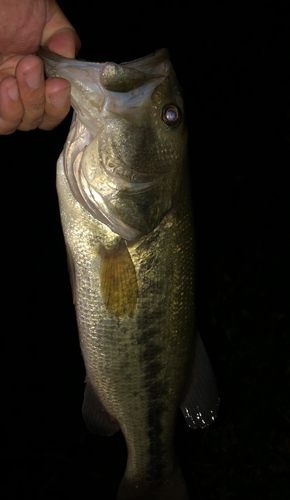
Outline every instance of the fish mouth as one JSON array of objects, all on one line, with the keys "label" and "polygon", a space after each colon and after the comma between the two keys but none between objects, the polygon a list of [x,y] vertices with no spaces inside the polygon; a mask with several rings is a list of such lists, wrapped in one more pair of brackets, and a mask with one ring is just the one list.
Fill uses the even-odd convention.
[{"label": "fish mouth", "polygon": [[171,66],[169,51],[161,49],[147,56],[132,61],[119,64],[110,62],[98,63],[66,58],[50,51],[42,46],[36,53],[43,60],[47,77],[61,77],[67,79],[71,85],[71,103],[78,115],[80,120],[90,131],[95,138],[102,127],[102,120],[101,113],[105,108],[120,115],[135,114],[135,110],[140,111],[144,103],[148,100],[155,89],[169,75]]},{"label": "fish mouth", "polygon": [[[66,78],[71,84],[71,102],[75,111],[74,118],[64,151],[65,173],[75,199],[95,218],[126,240],[133,241],[148,233],[158,225],[164,213],[170,209],[171,199],[168,187],[171,171],[171,160],[157,161],[156,156],[160,151],[153,146],[158,137],[155,126],[158,121],[157,111],[148,111],[158,87],[164,82],[164,88],[174,84],[173,93],[179,94],[174,77],[169,54],[166,49],[161,49],[145,57],[119,64],[110,62],[96,63],[64,58],[41,48],[37,53],[43,60],[47,76]],[[144,153],[144,141],[149,144],[148,156],[153,159],[148,162]],[[131,139],[136,145],[128,152],[128,145]],[[142,135],[137,141],[135,130]]]}]

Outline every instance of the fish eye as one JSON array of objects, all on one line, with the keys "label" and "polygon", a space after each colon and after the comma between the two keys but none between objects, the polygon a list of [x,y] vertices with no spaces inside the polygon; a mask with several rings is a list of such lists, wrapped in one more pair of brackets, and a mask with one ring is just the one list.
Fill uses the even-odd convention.
[{"label": "fish eye", "polygon": [[162,118],[165,124],[172,128],[174,128],[178,127],[181,122],[181,120],[182,116],[181,111],[176,105],[172,104],[168,104],[163,107],[162,112]]}]

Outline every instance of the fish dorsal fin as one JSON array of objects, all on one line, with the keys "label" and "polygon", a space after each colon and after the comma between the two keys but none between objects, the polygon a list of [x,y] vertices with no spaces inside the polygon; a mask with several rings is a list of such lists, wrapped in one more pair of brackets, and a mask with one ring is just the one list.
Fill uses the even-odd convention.
[{"label": "fish dorsal fin", "polygon": [[194,429],[198,427],[205,428],[214,422],[218,411],[220,401],[215,378],[206,350],[198,332],[197,335],[195,357],[191,372],[189,385],[187,393],[181,405],[181,409],[189,427]]},{"label": "fish dorsal fin", "polygon": [[83,418],[89,431],[95,434],[98,434],[104,436],[109,436],[115,434],[119,429],[119,425],[117,421],[111,417],[109,413],[106,410],[94,389],[88,378],[86,378],[86,385],[85,389],[83,405],[82,410]]},{"label": "fish dorsal fin", "polygon": [[101,246],[100,253],[101,257],[100,278],[101,292],[106,309],[115,316],[120,318],[127,317],[133,317],[137,302],[138,287],[134,265],[127,247],[123,239],[121,239],[117,246],[113,249],[106,249]]}]

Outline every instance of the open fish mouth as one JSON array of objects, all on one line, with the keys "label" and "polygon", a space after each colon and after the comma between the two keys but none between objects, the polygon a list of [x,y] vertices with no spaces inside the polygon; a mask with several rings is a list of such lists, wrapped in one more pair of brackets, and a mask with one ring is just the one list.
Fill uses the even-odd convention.
[{"label": "open fish mouth", "polygon": [[46,74],[50,77],[61,77],[67,79],[71,84],[71,102],[73,107],[77,112],[80,120],[95,137],[100,129],[99,115],[105,108],[113,113],[124,115],[127,111],[128,117],[137,110],[142,120],[142,107],[154,90],[170,72],[171,64],[168,49],[160,49],[146,57],[129,62],[118,64],[110,62],[100,63],[70,59],[51,52],[45,47],[40,47],[36,54],[44,61]]},{"label": "open fish mouth", "polygon": [[136,240],[154,229],[172,205],[172,193],[178,190],[179,174],[183,167],[183,158],[184,154],[182,133],[184,125],[169,128],[170,120],[165,121],[163,110],[168,107],[183,116],[181,90],[175,76],[167,49],[161,49],[143,58],[119,64],[111,62],[99,63],[64,58],[41,47],[37,54],[43,59],[47,76],[66,78],[71,84],[71,102],[75,112],[68,138],[64,150],[64,170],[74,198],[95,218],[126,240]]}]

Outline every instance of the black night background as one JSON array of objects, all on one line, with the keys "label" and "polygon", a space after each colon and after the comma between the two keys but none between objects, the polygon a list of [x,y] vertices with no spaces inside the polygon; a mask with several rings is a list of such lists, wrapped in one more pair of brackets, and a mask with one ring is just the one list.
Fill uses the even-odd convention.
[{"label": "black night background", "polygon": [[[221,396],[220,412],[216,423],[206,431],[188,429],[180,413],[176,434],[176,450],[192,500],[285,500],[289,497],[290,443],[289,229],[290,87],[290,18],[281,2],[267,1],[248,7],[242,2],[217,2],[207,0],[192,8],[191,2],[147,2],[143,5],[89,1],[71,2],[59,0],[60,5],[80,36],[82,47],[79,57],[89,60],[122,62],[144,56],[164,46],[170,50],[172,61],[185,96],[197,250],[197,312],[198,326],[214,368]],[[1,498],[43,500],[73,498],[84,500],[114,500],[126,464],[126,448],[121,433],[109,438],[94,436],[87,431],[81,415],[85,373],[80,351],[55,187],[55,164],[65,142],[72,114],[53,132],[19,132],[0,138],[1,158],[2,350],[2,434],[1,469],[4,473],[1,485]]]}]

